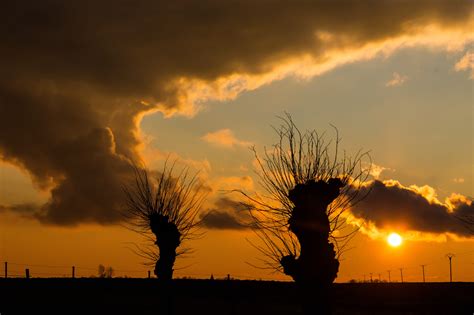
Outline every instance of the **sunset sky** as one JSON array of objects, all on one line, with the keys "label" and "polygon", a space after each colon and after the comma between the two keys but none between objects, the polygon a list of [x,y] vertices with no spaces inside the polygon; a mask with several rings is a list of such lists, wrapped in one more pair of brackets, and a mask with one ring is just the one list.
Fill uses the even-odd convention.
[{"label": "sunset sky", "polygon": [[[349,154],[368,149],[374,163],[367,187],[373,188],[368,198],[350,210],[352,224],[361,227],[341,261],[337,283],[371,276],[387,280],[390,269],[392,280],[400,281],[400,267],[405,281],[422,281],[420,264],[426,265],[426,281],[449,281],[448,253],[453,253],[453,277],[455,281],[474,281],[474,235],[455,218],[455,214],[474,215],[474,136],[474,8],[471,0],[369,1],[183,1],[165,5],[158,1],[47,1],[14,1],[1,10],[0,87],[0,260],[11,263],[11,274],[21,274],[29,266],[32,276],[69,275],[71,266],[76,264],[78,276],[94,275],[99,264],[111,266],[121,275],[144,277],[148,268],[129,248],[144,241],[140,236],[122,227],[123,181],[133,173],[129,160],[142,161],[152,170],[159,170],[168,156],[198,173],[210,192],[201,214],[211,213],[203,223],[203,238],[184,244],[195,250],[189,257],[179,258],[175,276],[222,277],[228,274],[238,278],[291,280],[286,276],[254,268],[261,254],[248,242],[257,239],[253,231],[242,224],[242,213],[238,211],[239,196],[222,192],[233,189],[260,192],[252,146],[260,153],[279,139],[272,128],[280,123],[278,117],[288,111],[300,129],[314,129],[333,138],[332,124],[338,128],[342,146]],[[392,248],[385,239],[393,231],[403,237],[402,245]]]}]

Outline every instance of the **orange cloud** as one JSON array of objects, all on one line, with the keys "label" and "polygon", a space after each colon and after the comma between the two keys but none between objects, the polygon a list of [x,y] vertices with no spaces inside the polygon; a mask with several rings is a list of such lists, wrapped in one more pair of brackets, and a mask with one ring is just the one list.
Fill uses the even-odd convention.
[{"label": "orange cloud", "polygon": [[244,176],[240,177],[236,176],[225,176],[223,177],[218,177],[211,180],[211,185],[215,191],[224,191],[239,190],[249,191],[254,190],[254,182],[251,176]]},{"label": "orange cloud", "polygon": [[458,71],[470,71],[470,79],[474,79],[474,52],[470,51],[468,51],[455,65],[455,70]]},{"label": "orange cloud", "polygon": [[230,129],[222,129],[214,132],[206,133],[201,139],[207,142],[221,147],[228,148],[234,148],[238,146],[243,147],[248,147],[252,146],[252,142],[240,140],[235,137],[233,133]]},{"label": "orange cloud", "polygon": [[408,76],[402,75],[396,72],[394,72],[392,78],[384,85],[387,87],[394,87],[403,85],[408,79]]},{"label": "orange cloud", "polygon": [[382,173],[386,171],[390,171],[394,172],[395,170],[390,168],[378,165],[374,163],[372,163],[368,166],[363,168],[365,172],[366,171],[368,170],[371,176],[375,179],[379,179]]},{"label": "orange cloud", "polygon": [[465,182],[465,179],[461,177],[457,178],[454,178],[453,181],[455,183],[461,184]]}]

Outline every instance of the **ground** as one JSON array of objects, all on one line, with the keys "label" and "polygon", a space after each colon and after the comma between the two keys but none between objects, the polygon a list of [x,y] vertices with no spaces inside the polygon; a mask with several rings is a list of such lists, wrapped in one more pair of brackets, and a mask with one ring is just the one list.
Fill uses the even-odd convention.
[{"label": "ground", "polygon": [[[223,315],[230,314],[260,315],[269,314],[302,314],[297,299],[298,293],[294,283],[287,282],[221,280],[175,280],[169,288],[159,284],[156,279],[36,279],[0,279],[0,315],[27,314],[166,314],[171,310],[174,315],[189,314]],[[353,284],[335,284],[332,296],[335,314],[474,314],[474,283],[362,283]]]}]

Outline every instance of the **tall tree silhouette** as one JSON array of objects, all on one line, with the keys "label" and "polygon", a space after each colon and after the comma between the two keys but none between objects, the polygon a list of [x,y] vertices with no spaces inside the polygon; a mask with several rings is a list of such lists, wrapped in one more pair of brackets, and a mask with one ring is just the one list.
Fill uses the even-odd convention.
[{"label": "tall tree silhouette", "polygon": [[329,312],[328,294],[331,285],[337,276],[339,265],[339,256],[356,230],[351,226],[346,224],[346,220],[343,215],[349,207],[365,197],[360,193],[360,187],[370,173],[364,162],[370,162],[369,153],[360,151],[351,157],[339,151],[339,138],[336,130],[336,140],[325,142],[325,134],[319,135],[315,130],[302,132],[297,128],[290,115],[286,114],[280,126],[274,129],[280,140],[270,148],[266,148],[262,157],[254,150],[259,181],[265,192],[264,194],[251,194],[241,191],[248,199],[248,209],[255,222],[256,231],[263,245],[254,245],[265,255],[264,268],[276,269],[292,277],[302,291],[303,304],[307,312],[313,312],[317,307],[322,314]]},{"label": "tall tree silhouette", "polygon": [[150,260],[155,266],[154,272],[158,279],[171,280],[173,275],[173,268],[177,255],[184,253],[187,249],[177,250],[184,241],[198,237],[197,229],[199,222],[197,214],[206,195],[197,179],[197,173],[189,177],[187,167],[175,176],[173,174],[175,163],[171,166],[166,162],[162,171],[152,178],[146,169],[135,166],[135,181],[124,189],[126,196],[126,209],[124,213],[129,228],[145,236],[154,243],[154,246],[144,248],[137,246],[138,254]]}]

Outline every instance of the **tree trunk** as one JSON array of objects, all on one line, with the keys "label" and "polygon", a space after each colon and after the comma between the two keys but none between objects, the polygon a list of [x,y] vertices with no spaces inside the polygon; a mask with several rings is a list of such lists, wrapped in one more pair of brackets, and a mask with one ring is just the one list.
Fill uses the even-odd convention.
[{"label": "tree trunk", "polygon": [[160,254],[159,258],[156,263],[154,272],[158,279],[166,281],[172,280],[173,274],[174,269],[173,268],[176,257],[176,248],[167,248],[161,245],[160,249]]},{"label": "tree trunk", "polygon": [[285,273],[293,278],[301,291],[302,304],[306,314],[330,314],[330,288],[337,275],[339,265],[333,245],[329,241],[330,222],[327,213],[327,208],[331,202],[339,196],[340,189],[343,185],[339,179],[329,179],[329,181],[310,181],[304,184],[299,184],[289,192],[289,197],[295,206],[289,221],[289,229],[297,236],[301,249],[299,257],[287,256],[283,257],[281,261]]},{"label": "tree trunk", "polygon": [[159,257],[156,263],[154,272],[158,279],[166,281],[172,280],[173,274],[173,268],[176,258],[176,250],[180,243],[181,234],[175,224],[169,221],[169,217],[157,214],[150,218],[150,225],[152,232],[156,235],[156,240],[155,244],[159,247]]}]

